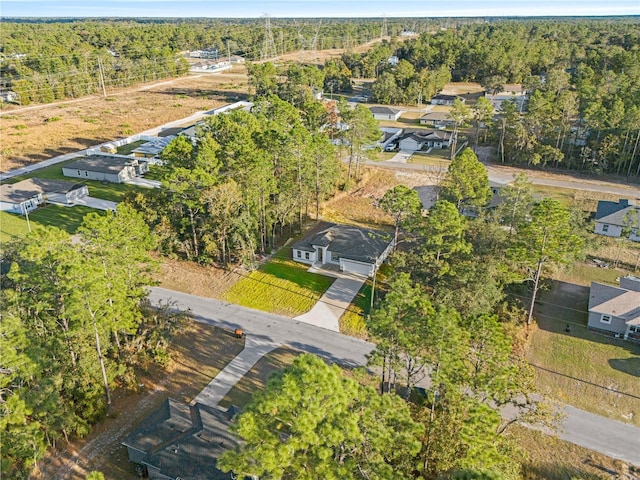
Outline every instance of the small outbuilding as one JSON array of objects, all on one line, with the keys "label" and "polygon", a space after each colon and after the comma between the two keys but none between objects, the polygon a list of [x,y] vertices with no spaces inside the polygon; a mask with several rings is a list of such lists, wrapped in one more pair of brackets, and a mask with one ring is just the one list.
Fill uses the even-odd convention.
[{"label": "small outbuilding", "polygon": [[362,275],[372,276],[393,249],[393,235],[387,232],[367,229],[348,225],[328,224],[328,226],[305,237],[292,245],[293,260],[311,265],[316,264],[322,265],[327,264],[339,266],[341,271]]}]

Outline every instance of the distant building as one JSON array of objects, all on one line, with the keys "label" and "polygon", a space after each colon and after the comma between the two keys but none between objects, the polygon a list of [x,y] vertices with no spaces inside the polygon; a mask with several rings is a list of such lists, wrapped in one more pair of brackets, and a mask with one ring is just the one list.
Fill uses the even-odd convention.
[{"label": "distant building", "polygon": [[18,100],[18,94],[15,92],[8,90],[1,90],[0,93],[0,101],[3,102],[17,102]]},{"label": "distant building", "polygon": [[451,115],[447,112],[437,112],[429,112],[420,117],[420,124],[432,126],[436,128],[442,128],[451,127],[455,126],[455,121]]},{"label": "distant building", "polygon": [[197,50],[189,52],[189,56],[192,58],[213,59],[218,59],[219,55],[218,49],[214,47],[209,47],[211,48],[201,50]]},{"label": "distant building", "polygon": [[400,117],[402,115],[403,111],[388,107],[384,106],[374,106],[369,108],[373,115],[376,120],[382,120],[397,121]]},{"label": "distant building", "polygon": [[494,94],[486,94],[486,98],[491,102],[495,110],[500,110],[503,102],[508,100],[514,103],[519,111],[524,111],[525,102],[529,98],[526,91],[521,84],[507,84],[503,86],[502,91]]},{"label": "distant building", "polygon": [[465,99],[462,97],[456,95],[438,94],[431,98],[431,104],[436,105],[441,105],[452,106],[455,100],[458,99],[464,103]]}]

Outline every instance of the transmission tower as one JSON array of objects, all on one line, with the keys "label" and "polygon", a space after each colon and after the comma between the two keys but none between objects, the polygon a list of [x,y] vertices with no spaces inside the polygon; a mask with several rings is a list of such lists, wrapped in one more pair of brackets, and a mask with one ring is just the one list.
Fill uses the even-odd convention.
[{"label": "transmission tower", "polygon": [[384,14],[381,28],[380,38],[381,40],[388,35],[387,20],[386,16]]},{"label": "transmission tower", "polygon": [[271,58],[276,56],[277,54],[270,23],[270,17],[267,13],[262,17],[265,18],[265,35],[263,45],[261,52],[261,59],[266,59]]},{"label": "transmission tower", "polygon": [[311,51],[312,61],[316,61],[318,60],[317,53],[317,43],[319,32],[321,26],[322,20],[320,20],[315,30],[315,34],[312,40],[310,49]]}]

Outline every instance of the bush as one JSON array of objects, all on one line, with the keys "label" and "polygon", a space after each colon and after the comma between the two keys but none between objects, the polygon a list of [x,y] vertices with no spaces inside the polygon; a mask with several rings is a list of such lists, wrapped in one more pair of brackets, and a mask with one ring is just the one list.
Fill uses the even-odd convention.
[{"label": "bush", "polygon": [[46,124],[47,123],[51,123],[56,122],[62,120],[62,117],[58,116],[52,116],[54,117],[50,117],[44,120]]}]

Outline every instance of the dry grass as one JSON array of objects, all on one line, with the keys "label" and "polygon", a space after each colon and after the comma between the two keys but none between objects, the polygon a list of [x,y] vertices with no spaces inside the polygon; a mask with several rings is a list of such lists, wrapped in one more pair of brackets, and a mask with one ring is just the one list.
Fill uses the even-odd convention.
[{"label": "dry grass", "polygon": [[159,282],[159,286],[169,289],[203,297],[220,299],[225,291],[227,290],[241,278],[240,274],[225,270],[211,265],[205,266],[192,262],[180,261],[175,259],[165,258],[161,258],[160,270],[156,275],[154,279]]},{"label": "dry grass", "polygon": [[226,409],[232,405],[240,407],[246,406],[255,392],[263,389],[272,373],[279,371],[292,364],[295,358],[303,352],[287,347],[281,347],[271,352],[260,359],[229,392],[218,404]]},{"label": "dry grass", "polygon": [[[2,141],[0,152],[0,171],[7,171],[63,154],[86,148],[93,145],[138,133],[165,123],[189,116],[199,110],[209,110],[233,101],[247,91],[246,68],[238,67],[232,70],[213,75],[195,75],[134,88],[109,91],[107,98],[91,97],[46,105],[22,108],[2,108],[9,113],[0,117],[0,134]],[[55,117],[61,118],[53,123],[47,120]]]},{"label": "dry grass", "polygon": [[[526,456],[521,462],[523,467],[522,472],[522,480],[562,480],[573,479],[594,480],[616,478],[620,475],[628,474],[629,466],[625,463],[562,440],[556,437],[543,434],[543,433],[520,426],[516,426],[509,431],[516,440]],[[634,478],[633,469],[631,474],[628,478]]]}]

